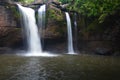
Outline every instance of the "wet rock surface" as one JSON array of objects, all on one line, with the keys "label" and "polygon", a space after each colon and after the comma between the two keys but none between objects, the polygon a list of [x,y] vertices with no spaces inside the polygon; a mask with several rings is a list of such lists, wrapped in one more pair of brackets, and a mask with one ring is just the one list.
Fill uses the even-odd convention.
[{"label": "wet rock surface", "polygon": [[111,50],[106,48],[96,48],[95,50],[95,54],[104,55],[111,55],[115,53]]},{"label": "wet rock surface", "polygon": [[[120,39],[120,29],[119,25],[120,25],[119,21],[120,21],[118,18],[120,17],[118,16],[114,16],[110,17],[112,21],[105,22],[108,23],[104,26],[103,30],[104,29],[103,33],[99,33],[98,34],[97,29],[95,33],[93,32],[96,30],[94,30],[90,33],[85,32],[85,33],[82,32],[82,28],[80,26],[78,22],[78,39],[79,37],[77,46],[78,48],[77,50],[81,52],[84,51],[85,51],[90,54],[93,53],[93,54],[106,55],[111,55],[116,54],[114,55],[119,55]],[[64,16],[64,12],[62,13],[61,11],[57,9],[52,7],[49,9],[51,9],[51,13],[50,11],[47,15],[46,29],[42,32],[43,36],[42,37],[44,41],[43,46],[44,50],[56,52],[67,52],[67,34],[66,24]],[[15,22],[14,24],[13,14],[9,13],[9,10],[3,6],[0,5],[0,10],[2,11],[0,14],[0,47],[3,47],[3,51],[2,49],[0,49],[2,52],[5,51],[5,48],[4,47],[16,48],[20,49],[20,47],[23,47],[24,42],[21,34],[22,30],[20,28],[16,28],[17,26]],[[9,2],[11,0],[0,0],[1,3],[1,1],[5,2],[7,1]],[[48,0],[48,2],[53,1],[57,3],[56,0]],[[39,2],[42,0],[35,0]],[[114,23],[111,25],[112,24],[107,25],[109,23]],[[6,51],[7,50],[9,51],[10,50],[6,48]],[[56,15],[51,15],[54,14]],[[116,21],[117,18],[117,23]],[[24,49],[26,48],[21,48]],[[114,24],[115,23],[117,24]],[[82,41],[83,40],[85,41]]]},{"label": "wet rock surface", "polygon": [[11,47],[11,48],[15,46],[17,44],[22,41],[21,29],[15,28],[4,27],[0,27],[0,46],[3,47],[1,46],[6,47]]}]

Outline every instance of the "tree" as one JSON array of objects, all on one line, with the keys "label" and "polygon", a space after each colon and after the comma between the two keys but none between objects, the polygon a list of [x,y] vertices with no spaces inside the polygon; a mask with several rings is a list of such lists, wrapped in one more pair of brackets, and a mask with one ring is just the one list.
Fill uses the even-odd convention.
[{"label": "tree", "polygon": [[70,5],[68,7],[69,10],[73,10],[78,12],[79,13],[88,17],[97,17],[100,23],[103,22],[106,17],[106,16],[111,15],[112,15],[118,11],[120,10],[120,0],[59,0],[60,2],[64,4],[65,3],[69,3]]}]

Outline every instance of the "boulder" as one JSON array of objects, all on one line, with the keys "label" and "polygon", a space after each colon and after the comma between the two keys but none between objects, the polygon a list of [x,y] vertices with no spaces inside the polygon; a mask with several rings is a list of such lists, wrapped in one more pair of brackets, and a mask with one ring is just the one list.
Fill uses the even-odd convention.
[{"label": "boulder", "polygon": [[11,48],[5,47],[0,47],[0,54],[2,54],[11,53],[13,50]]},{"label": "boulder", "polygon": [[95,54],[104,55],[112,55],[114,53],[112,49],[102,48],[96,48],[95,50]]}]

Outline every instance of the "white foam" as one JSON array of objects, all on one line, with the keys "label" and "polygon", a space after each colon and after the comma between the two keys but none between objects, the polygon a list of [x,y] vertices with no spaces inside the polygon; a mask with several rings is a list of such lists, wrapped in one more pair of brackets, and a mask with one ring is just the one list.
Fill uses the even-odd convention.
[{"label": "white foam", "polygon": [[16,54],[20,56],[33,57],[55,57],[60,56],[60,55],[47,52],[29,52],[25,53],[22,53]]}]

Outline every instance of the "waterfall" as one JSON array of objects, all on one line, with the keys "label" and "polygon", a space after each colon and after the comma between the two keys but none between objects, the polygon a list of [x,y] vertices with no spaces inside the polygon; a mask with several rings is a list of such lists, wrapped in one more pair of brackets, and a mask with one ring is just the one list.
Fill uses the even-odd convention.
[{"label": "waterfall", "polygon": [[38,24],[39,28],[44,28],[45,26],[45,15],[46,9],[46,5],[42,5],[38,10]]},{"label": "waterfall", "polygon": [[[57,56],[57,55],[46,53],[48,52],[43,52],[42,50],[41,39],[41,35],[39,35],[38,27],[37,26],[35,16],[35,11],[33,9],[21,6],[22,5],[17,4],[20,12],[21,14],[22,19],[21,17],[22,24],[23,28],[24,26],[23,31],[24,32],[27,42],[28,51],[26,55],[25,53],[25,56],[49,56],[47,57]],[[44,12],[45,15],[45,5],[44,5],[40,7],[39,12]],[[40,21],[38,22],[42,24],[43,21],[44,23],[44,20],[39,17]]]},{"label": "waterfall", "polygon": [[[39,35],[38,27],[37,26],[35,16],[35,11],[33,9],[26,7],[20,6],[22,5],[17,4],[22,18],[21,17],[23,27],[24,27],[23,31],[24,31],[27,42],[27,44],[29,55],[41,55],[42,52],[43,54],[41,42],[41,38],[40,36],[42,35]],[[67,11],[66,13],[65,11],[67,23],[68,33],[68,54],[74,54],[73,43],[72,35],[71,22],[70,17]],[[45,13],[46,7],[47,6],[43,5],[38,9],[38,25],[40,29],[41,27],[44,28],[45,26]],[[46,57],[46,55],[49,56],[49,54],[44,54]]]},{"label": "waterfall", "polygon": [[66,15],[67,25],[68,38],[68,54],[74,54],[73,43],[72,34],[72,30],[70,17],[68,13],[69,12],[65,12]]},{"label": "waterfall", "polygon": [[18,4],[19,10],[21,14],[22,18],[22,22],[24,22],[22,24],[24,28],[24,31],[27,42],[28,52],[30,52],[30,54],[37,54],[39,51],[39,53],[43,51],[42,50],[40,38],[39,36],[40,36],[38,33],[38,28],[36,24],[35,15],[35,11],[34,10],[30,8],[24,7]]},{"label": "waterfall", "polygon": [[[38,22],[39,32],[40,32],[42,36],[41,37],[44,37],[44,32],[43,32],[45,28],[45,24],[46,12],[46,5],[45,4],[41,6],[40,7],[38,10]],[[42,45],[43,48],[44,46],[44,39],[43,38],[41,39]]]},{"label": "waterfall", "polygon": [[77,23],[77,15],[78,14],[74,13],[74,49],[77,50],[78,50],[77,46],[78,42],[78,36],[77,33],[78,35]]}]

